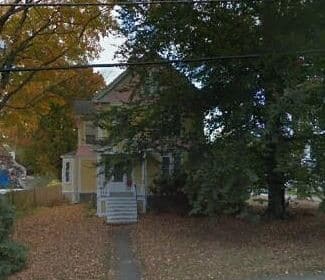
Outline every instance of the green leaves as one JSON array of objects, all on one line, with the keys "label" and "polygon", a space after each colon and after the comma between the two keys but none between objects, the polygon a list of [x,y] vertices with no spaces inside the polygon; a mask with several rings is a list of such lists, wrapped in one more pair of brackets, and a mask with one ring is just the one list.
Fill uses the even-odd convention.
[{"label": "green leaves", "polygon": [[[153,143],[161,143],[159,136],[173,135],[175,119],[186,112],[189,119],[197,119],[192,126],[187,139],[190,144],[189,152],[200,151],[201,154],[186,162],[191,182],[187,190],[196,211],[207,214],[222,211],[226,208],[227,200],[232,201],[233,190],[239,193],[243,190],[269,188],[270,193],[278,193],[280,197],[269,202],[284,204],[284,188],[290,183],[299,181],[296,186],[304,186],[304,193],[313,188],[311,182],[319,188],[323,188],[322,182],[318,178],[324,173],[322,144],[324,137],[324,60],[321,55],[299,53],[300,50],[324,48],[324,23],[325,1],[241,1],[237,4],[221,3],[213,3],[171,6],[167,5],[154,6],[147,9],[137,8],[123,8],[121,14],[121,31],[127,34],[133,32],[132,40],[124,46],[123,51],[129,53],[133,60],[147,54],[153,56],[158,54],[168,58],[191,58],[243,54],[262,54],[254,59],[228,59],[191,64],[182,64],[174,67],[181,72],[185,73],[189,80],[200,85],[199,98],[186,98],[186,90],[180,90],[180,94],[168,94],[158,93],[160,100],[156,103],[142,109],[145,121],[133,131],[146,132],[146,147],[154,147]],[[310,155],[313,159],[313,165],[302,164],[306,157],[305,149],[310,146]],[[170,77],[170,88],[177,87],[177,80]],[[177,145],[171,141],[169,147],[176,149]],[[191,109],[182,111],[184,103]],[[166,115],[171,122],[162,122]],[[193,106],[189,105],[188,100],[193,101]],[[241,199],[235,200],[241,206]],[[202,137],[203,129],[206,137]],[[223,205],[219,210],[218,205]]]},{"label": "green leaves", "polygon": [[21,269],[22,269],[26,262],[27,254],[26,248],[16,243],[9,240],[9,235],[11,232],[14,220],[14,211],[5,200],[5,199],[0,197],[0,279],[4,279],[8,275]]},{"label": "green leaves", "polygon": [[0,219],[0,242],[4,242],[3,241],[8,238],[12,228],[14,220],[14,212],[13,210],[5,200],[2,196],[0,199],[0,214],[1,212]]},{"label": "green leaves", "polygon": [[50,111],[46,114],[40,117],[38,129],[34,132],[34,136],[30,145],[24,147],[24,152],[22,158],[22,162],[35,174],[48,175],[59,178],[61,173],[61,160],[60,156],[65,153],[73,151],[76,147],[77,143],[77,133],[71,111],[68,106],[63,106],[51,103],[50,106]]},{"label": "green leaves", "polygon": [[5,277],[15,272],[19,271],[25,266],[27,258],[27,251],[25,247],[21,245],[11,241],[7,240],[0,242],[0,279],[6,279],[3,277]]}]

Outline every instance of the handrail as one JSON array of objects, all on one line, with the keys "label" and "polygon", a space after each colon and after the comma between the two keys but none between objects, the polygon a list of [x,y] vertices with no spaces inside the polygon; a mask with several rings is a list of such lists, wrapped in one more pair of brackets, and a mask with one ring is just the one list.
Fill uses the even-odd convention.
[{"label": "handrail", "polygon": [[[133,184],[135,192],[136,208],[137,206],[137,188],[136,184]],[[138,208],[136,212],[137,218],[138,220]]]}]

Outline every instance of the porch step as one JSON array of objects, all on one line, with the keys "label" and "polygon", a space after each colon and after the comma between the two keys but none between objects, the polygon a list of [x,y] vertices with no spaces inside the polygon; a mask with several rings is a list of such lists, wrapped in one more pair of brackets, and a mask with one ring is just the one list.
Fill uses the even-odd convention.
[{"label": "porch step", "polygon": [[111,196],[107,198],[107,215],[106,213],[107,218],[107,222],[111,224],[119,224],[136,223],[137,221],[137,208],[136,197],[134,196]]}]

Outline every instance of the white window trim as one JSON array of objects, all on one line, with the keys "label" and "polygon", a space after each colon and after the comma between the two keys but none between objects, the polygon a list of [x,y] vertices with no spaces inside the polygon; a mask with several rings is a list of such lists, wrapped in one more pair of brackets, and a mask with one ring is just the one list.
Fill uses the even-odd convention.
[{"label": "white window trim", "polygon": [[[70,159],[64,159],[63,162],[62,175],[62,179],[63,183],[67,184],[71,184],[72,183],[73,169],[73,161]],[[68,169],[69,175],[69,180],[67,180],[66,174],[67,168],[67,164],[69,164],[69,171]]]}]

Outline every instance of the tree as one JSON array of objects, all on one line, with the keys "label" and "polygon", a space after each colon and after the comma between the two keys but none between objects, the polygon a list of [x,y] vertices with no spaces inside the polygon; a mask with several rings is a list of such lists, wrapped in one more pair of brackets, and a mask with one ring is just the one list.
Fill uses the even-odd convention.
[{"label": "tree", "polygon": [[76,148],[77,133],[70,109],[68,106],[63,106],[55,104],[50,104],[50,111],[45,115],[40,118],[38,127],[35,132],[30,146],[26,147],[22,161],[34,174],[50,175],[60,179],[61,164],[61,160],[60,156],[65,153],[72,151]]},{"label": "tree", "polygon": [[[257,156],[256,160],[259,164],[258,171],[247,186],[257,185],[268,188],[269,198],[267,216],[274,218],[282,218],[286,217],[285,191],[287,183],[297,178],[294,171],[295,166],[301,166],[305,146],[316,139],[323,142],[324,137],[319,137],[321,115],[313,114],[316,100],[322,100],[324,73],[320,56],[299,53],[299,50],[324,47],[324,29],[322,17],[325,10],[325,1],[298,1],[283,0],[279,1],[241,1],[234,3],[229,2],[175,5],[155,5],[149,8],[141,6],[123,8],[120,13],[121,31],[124,35],[132,34],[132,39],[123,46],[121,53],[128,53],[132,61],[154,50],[167,58],[190,58],[237,54],[258,53],[262,55],[254,59],[228,59],[215,62],[208,61],[198,64],[184,64],[175,66],[192,80],[201,83],[203,101],[196,105],[201,106],[198,110],[205,111],[207,116],[210,112],[214,116],[206,119],[207,130],[219,136],[218,141],[228,142],[229,137],[243,143],[237,147],[246,147],[247,152]],[[250,158],[233,150],[234,156]],[[254,172],[256,162],[252,162],[248,168]],[[321,151],[313,149],[319,156]],[[305,117],[312,114],[314,119]]]},{"label": "tree", "polygon": [[126,70],[134,77],[135,82],[131,86],[134,90],[131,95],[129,101],[118,106],[112,106],[99,114],[97,119],[99,126],[105,129],[109,132],[104,144],[110,147],[118,146],[120,151],[129,154],[137,154],[145,151],[149,149],[154,149],[161,152],[166,152],[177,149],[188,150],[192,144],[190,143],[191,133],[200,131],[194,130],[193,126],[200,126],[202,129],[202,112],[197,112],[193,109],[196,103],[200,102],[200,98],[195,94],[196,90],[183,75],[171,68],[159,67],[149,67],[144,69],[130,69]]},{"label": "tree", "polygon": [[31,173],[41,175],[49,175],[60,178],[61,162],[60,156],[65,153],[76,149],[77,136],[75,120],[73,118],[73,101],[76,99],[89,99],[98,90],[104,87],[105,83],[101,75],[90,69],[84,70],[72,71],[73,75],[67,75],[68,79],[57,84],[53,84],[46,94],[47,98],[40,99],[39,101],[28,108],[19,109],[17,106],[15,109],[7,109],[0,120],[3,120],[1,127],[2,134],[6,143],[16,148],[18,159],[21,163],[27,167]]},{"label": "tree", "polygon": [[[81,7],[42,7],[12,6],[7,8],[2,8],[0,12],[0,39],[5,48],[0,54],[0,68],[4,69],[19,66],[37,67],[42,66],[56,66],[84,62],[96,56],[100,49],[99,40],[100,36],[104,36],[109,31],[110,17],[107,8],[92,6],[85,9]],[[0,109],[1,113],[7,108],[20,108],[29,107],[48,94],[52,87],[65,81],[74,74],[60,71],[45,71],[39,72],[33,71],[31,72],[19,73],[7,72],[1,73],[0,82]],[[15,0],[14,3],[38,3],[38,0]]]}]

